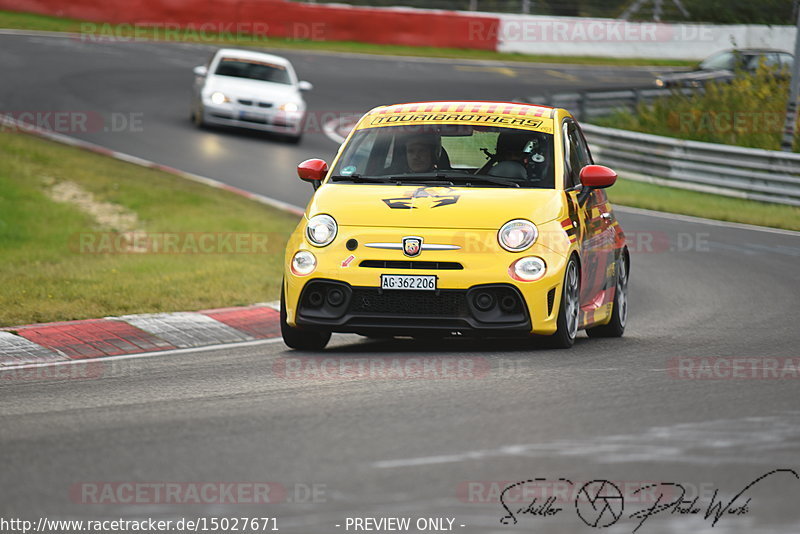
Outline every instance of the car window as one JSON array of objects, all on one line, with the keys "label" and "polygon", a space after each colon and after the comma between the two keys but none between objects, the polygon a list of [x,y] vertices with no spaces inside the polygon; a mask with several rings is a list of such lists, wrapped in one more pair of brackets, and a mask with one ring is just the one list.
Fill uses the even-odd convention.
[{"label": "car window", "polygon": [[236,58],[225,57],[220,60],[215,72],[216,75],[250,79],[291,85],[292,81],[286,66],[259,61]]},{"label": "car window", "polygon": [[780,55],[779,53],[780,61],[782,66],[791,69],[792,67],[794,62],[794,58],[791,54],[781,53]]},{"label": "car window", "polygon": [[704,70],[733,70],[735,65],[736,59],[735,54],[729,51],[721,52],[706,59],[700,64],[700,68]]},{"label": "car window", "polygon": [[580,170],[587,165],[591,164],[591,155],[584,139],[576,124],[571,121],[566,121],[563,126],[565,153],[565,180],[567,188],[575,186],[580,184]]},{"label": "car window", "polygon": [[763,59],[764,65],[771,68],[778,68],[780,65],[780,61],[778,55],[775,53],[769,53],[761,56]]},{"label": "car window", "polygon": [[351,176],[376,178],[387,177],[398,180],[419,181],[426,173],[431,180],[438,174],[460,181],[471,176],[484,176],[498,179],[483,181],[493,186],[554,188],[553,143],[552,134],[529,130],[502,127],[453,124],[433,124],[422,126],[388,126],[358,130],[352,136],[331,174],[341,181]]}]

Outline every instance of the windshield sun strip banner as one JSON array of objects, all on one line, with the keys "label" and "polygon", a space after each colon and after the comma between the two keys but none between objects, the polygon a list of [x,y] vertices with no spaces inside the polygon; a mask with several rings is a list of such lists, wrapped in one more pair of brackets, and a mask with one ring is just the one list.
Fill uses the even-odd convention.
[{"label": "windshield sun strip banner", "polygon": [[552,134],[553,130],[553,123],[552,119],[526,115],[471,112],[400,112],[396,113],[381,113],[371,114],[364,117],[357,127],[358,130],[378,127],[441,124],[459,124],[479,126],[491,126],[517,128]]}]

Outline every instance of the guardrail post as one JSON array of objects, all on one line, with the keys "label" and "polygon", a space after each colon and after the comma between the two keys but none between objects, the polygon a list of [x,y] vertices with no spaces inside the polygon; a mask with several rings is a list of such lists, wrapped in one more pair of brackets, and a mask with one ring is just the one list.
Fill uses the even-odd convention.
[{"label": "guardrail post", "polygon": [[641,89],[636,88],[638,89],[634,89],[634,99],[633,104],[634,106],[632,112],[636,112],[636,110],[638,110],[643,98],[642,92]]},{"label": "guardrail post", "polygon": [[582,122],[587,119],[587,92],[579,92],[578,109],[578,120]]}]

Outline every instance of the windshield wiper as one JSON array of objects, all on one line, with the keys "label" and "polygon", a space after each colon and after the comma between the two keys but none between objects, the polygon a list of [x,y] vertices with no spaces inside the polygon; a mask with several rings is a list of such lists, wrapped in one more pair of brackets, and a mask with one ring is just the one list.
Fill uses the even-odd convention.
[{"label": "windshield wiper", "polygon": [[355,183],[391,183],[397,180],[390,176],[365,176],[355,173],[357,174],[345,175],[334,175],[331,177],[331,181],[351,181]]},{"label": "windshield wiper", "polygon": [[516,181],[504,178],[479,174],[481,175],[465,175],[452,177],[450,178],[463,180],[468,187],[471,183],[476,181],[510,187],[519,188],[520,184]]}]

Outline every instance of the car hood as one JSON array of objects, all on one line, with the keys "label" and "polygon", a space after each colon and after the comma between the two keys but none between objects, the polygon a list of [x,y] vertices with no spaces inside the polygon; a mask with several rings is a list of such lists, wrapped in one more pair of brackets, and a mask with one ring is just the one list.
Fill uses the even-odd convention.
[{"label": "car hood", "polygon": [[306,211],[307,217],[325,213],[333,216],[341,226],[489,229],[498,230],[504,223],[517,218],[525,218],[537,224],[541,224],[558,218],[564,206],[565,196],[563,191],[547,189],[449,187],[437,187],[413,185],[325,184],[317,190]]},{"label": "car hood", "polygon": [[206,84],[206,91],[219,91],[229,96],[240,97],[258,97],[279,100],[294,101],[301,100],[299,91],[295,86],[291,85],[224,76],[214,76],[209,78]]}]

